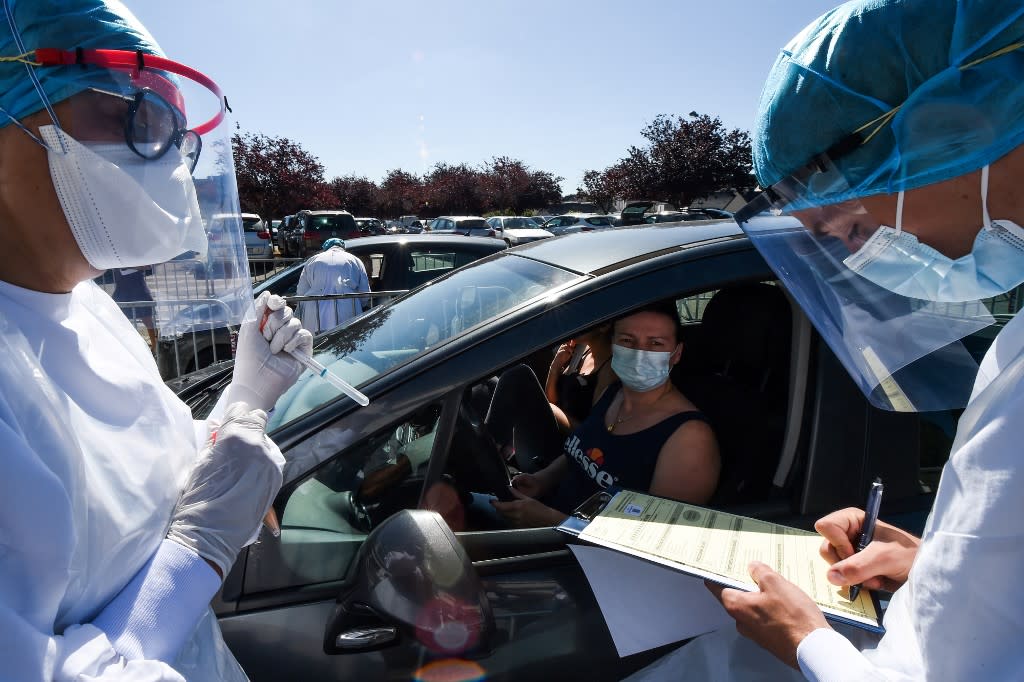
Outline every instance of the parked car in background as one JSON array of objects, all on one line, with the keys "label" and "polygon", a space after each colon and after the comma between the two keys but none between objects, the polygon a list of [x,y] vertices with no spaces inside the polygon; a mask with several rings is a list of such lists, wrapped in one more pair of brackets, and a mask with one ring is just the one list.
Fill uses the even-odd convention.
[{"label": "parked car in background", "polygon": [[258,214],[248,213],[242,213],[241,216],[247,256],[250,259],[271,259],[274,255],[270,230]]},{"label": "parked car in background", "polygon": [[[243,238],[240,244],[237,235],[237,222],[241,214],[221,213],[212,215],[203,222],[207,238],[207,251],[204,262],[197,262],[196,266],[201,273],[197,273],[197,277],[209,279],[232,278],[236,276],[235,267],[246,258],[247,247],[250,232],[243,232]],[[191,252],[183,255],[183,260],[194,260],[197,255]],[[258,239],[254,233],[253,238]]]},{"label": "parked car in background", "polygon": [[406,227],[398,221],[394,220],[388,220],[384,222],[385,229],[387,234],[402,234],[407,233]]},{"label": "parked car in background", "polygon": [[516,216],[497,216],[486,219],[487,224],[494,229],[496,238],[503,239],[510,247],[554,236],[551,232],[540,228],[532,218]]},{"label": "parked car in background", "polygon": [[612,220],[608,215],[598,214],[568,214],[554,217],[544,223],[543,228],[556,236],[578,232],[586,232],[614,227]]},{"label": "parked car in background", "polygon": [[370,218],[366,217],[360,218],[356,217],[355,220],[360,229],[364,236],[373,236],[386,234],[387,231],[382,221],[376,218]]},{"label": "parked car in background", "polygon": [[688,212],[702,212],[713,218],[733,219],[735,215],[731,212],[723,209],[700,207],[692,207],[685,209]]},{"label": "parked car in background", "polygon": [[441,216],[430,222],[429,230],[430,234],[460,234],[466,236],[496,237],[496,232],[482,216]]},{"label": "parked car in background", "polygon": [[683,222],[728,219],[732,219],[731,213],[724,216],[719,214],[724,212],[719,212],[713,209],[688,209],[684,211],[668,211],[649,214],[644,218],[644,223],[651,224]]},{"label": "parked car in background", "polygon": [[555,216],[549,215],[541,215],[536,215],[530,216],[530,219],[534,221],[538,226],[542,226],[545,222]]},{"label": "parked car in background", "polygon": [[417,227],[423,228],[422,227],[424,223],[418,216],[414,215],[405,215],[399,217],[398,222],[400,223],[405,227],[407,231],[411,231],[408,229],[413,226],[414,223],[417,223]]},{"label": "parked car in background", "polygon": [[320,250],[323,242],[332,237],[350,239],[364,236],[352,215],[346,211],[328,210],[301,210],[295,216],[295,227],[286,234],[283,257],[307,257]]},{"label": "parked car in background", "polygon": [[[461,236],[435,236],[386,235],[346,240],[346,250],[363,259],[372,292],[395,291],[403,292],[417,287],[456,268],[506,248],[506,243],[500,240],[468,238]],[[166,379],[171,379],[231,358],[231,342],[229,330],[223,327],[213,328],[202,323],[203,305],[182,310],[174,326],[180,332],[173,338],[161,338],[158,344],[157,359],[161,374]],[[287,297],[295,295],[304,262],[292,265],[255,286],[253,292],[257,296],[264,291]],[[372,296],[370,306],[374,306],[387,299]]]},{"label": "parked car in background", "polygon": [[283,221],[281,220],[272,220],[270,224],[271,240],[272,245],[277,249],[280,249],[279,235],[281,226]]},{"label": "parked car in background", "polygon": [[428,224],[427,220],[417,219],[406,225],[404,231],[413,234],[418,234],[424,232]]},{"label": "parked car in background", "polygon": [[619,224],[625,226],[643,224],[646,216],[653,213],[674,212],[679,211],[674,205],[666,201],[654,200],[634,200],[626,203],[620,214],[620,220]]},{"label": "parked car in background", "polygon": [[[525,408],[496,423],[489,417],[505,378],[524,365],[545,370],[559,342],[653,302],[672,300],[683,317],[684,356],[671,379],[707,416],[719,439],[723,470],[712,507],[808,530],[825,511],[862,504],[865,490],[876,475],[886,482],[881,519],[919,534],[934,499],[935,482],[949,452],[959,412],[897,414],[871,406],[743,232],[734,224],[710,224],[627,228],[539,241],[480,260],[317,338],[315,359],[363,391],[371,401],[363,408],[307,371],[277,404],[266,429],[285,455],[284,482],[274,504],[282,531],[242,550],[214,605],[226,643],[253,680],[384,680],[439,679],[447,669],[452,679],[613,681],[622,679],[666,652],[663,648],[620,658],[584,573],[569,548],[579,541],[552,528],[511,529],[472,506],[470,492],[498,492],[509,484],[507,467],[530,472],[551,449],[531,451],[544,426]],[[438,575],[478,578],[469,615],[487,613],[475,651],[443,650],[425,635],[438,620],[459,626],[464,601],[438,603]],[[229,365],[179,392],[197,419],[205,417],[232,377]],[[389,643],[349,636],[345,653],[324,653],[339,634],[331,625],[338,613],[351,615],[362,633],[381,633]],[[436,522],[429,537],[409,535],[388,522],[417,508]],[[372,571],[384,610],[361,607],[353,587],[366,585]],[[517,392],[515,383],[501,405],[547,404],[541,391]],[[492,445],[512,426],[518,446],[506,461]],[[996,325],[978,333],[970,353],[978,358],[997,330]],[[453,553],[462,551],[466,562],[442,572]],[[466,642],[464,629],[453,627],[446,641]]]}]

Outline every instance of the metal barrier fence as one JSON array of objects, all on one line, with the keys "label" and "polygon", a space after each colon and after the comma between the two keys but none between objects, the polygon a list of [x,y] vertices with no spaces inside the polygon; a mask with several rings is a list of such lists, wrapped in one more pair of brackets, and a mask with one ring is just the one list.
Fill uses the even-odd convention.
[{"label": "metal barrier fence", "polygon": [[[209,306],[223,306],[224,302],[216,299],[199,299],[183,301],[161,301],[155,304],[151,301],[118,302],[123,311],[152,347],[162,377],[166,380],[172,379],[216,363],[233,358],[237,329],[230,326],[212,324],[198,316],[191,327],[179,323],[169,328],[159,330],[159,334],[150,333],[153,318],[144,316],[145,308],[156,308],[161,319],[180,319],[186,317],[185,313]],[[378,291],[378,292],[316,296],[294,296],[285,298],[303,319],[303,325],[315,333],[328,331],[346,322],[352,316],[333,314],[332,307],[347,299],[367,299],[373,307],[405,293],[405,291]],[[306,309],[298,309],[298,305],[304,305]]]}]

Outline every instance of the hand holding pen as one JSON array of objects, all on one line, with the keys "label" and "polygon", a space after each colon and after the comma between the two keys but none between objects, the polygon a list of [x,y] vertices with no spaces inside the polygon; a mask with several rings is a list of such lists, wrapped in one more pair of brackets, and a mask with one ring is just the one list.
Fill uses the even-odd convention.
[{"label": "hand holding pen", "polygon": [[909,533],[882,521],[876,521],[872,542],[858,553],[856,549],[866,522],[867,512],[858,508],[850,507],[832,513],[818,520],[814,527],[825,539],[819,552],[831,566],[827,574],[828,582],[838,586],[850,586],[860,584],[866,589],[894,591],[905,582],[915,557],[920,540]]},{"label": "hand holding pen", "polygon": [[[857,553],[863,551],[873,540],[878,517],[883,489],[883,484],[877,477],[871,486],[865,511],[865,518],[856,549]],[[856,600],[862,587],[861,582],[850,586],[849,597],[852,602]]]}]

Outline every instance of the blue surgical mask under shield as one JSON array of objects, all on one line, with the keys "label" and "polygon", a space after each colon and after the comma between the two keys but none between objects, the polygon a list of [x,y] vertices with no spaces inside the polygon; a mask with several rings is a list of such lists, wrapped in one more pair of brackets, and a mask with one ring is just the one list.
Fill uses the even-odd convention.
[{"label": "blue surgical mask under shield", "polygon": [[664,384],[668,381],[671,368],[671,360],[672,352],[649,351],[627,348],[613,343],[612,352],[611,367],[626,388],[638,392],[646,392],[654,389]]},{"label": "blue surgical mask under shield", "polygon": [[1024,229],[1008,220],[991,221],[988,214],[987,197],[989,166],[982,168],[982,185],[983,225],[969,254],[955,260],[922,243],[913,235],[902,231],[903,191],[898,194],[896,227],[880,226],[858,251],[843,261],[849,269],[879,286],[903,296],[938,302],[964,302],[990,298],[1006,292],[1024,282]]}]

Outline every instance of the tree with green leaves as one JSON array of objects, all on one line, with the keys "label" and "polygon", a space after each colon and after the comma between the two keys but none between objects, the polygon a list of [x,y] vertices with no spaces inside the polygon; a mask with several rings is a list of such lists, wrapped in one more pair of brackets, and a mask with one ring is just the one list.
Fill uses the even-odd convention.
[{"label": "tree with green leaves", "polygon": [[610,198],[642,198],[665,199],[681,207],[720,190],[747,191],[757,185],[753,175],[749,134],[738,129],[728,130],[719,118],[693,112],[688,117],[660,115],[640,131],[648,143],[641,147],[631,147],[624,158],[603,171],[589,171],[585,173],[580,191],[589,195],[598,203],[611,202]]}]

